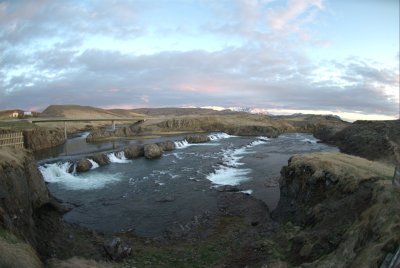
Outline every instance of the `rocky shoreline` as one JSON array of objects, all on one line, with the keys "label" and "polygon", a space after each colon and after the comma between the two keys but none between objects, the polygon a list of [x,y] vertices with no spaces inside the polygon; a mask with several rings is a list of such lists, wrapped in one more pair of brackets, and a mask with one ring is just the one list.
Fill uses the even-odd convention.
[{"label": "rocky shoreline", "polygon": [[[271,212],[263,202],[229,187],[218,190],[218,213],[214,215],[206,214],[193,220],[190,226],[177,230],[170,230],[169,236],[161,240],[151,240],[140,237],[131,232],[119,233],[110,237],[64,222],[61,218],[66,209],[51,196],[30,152],[4,148],[0,152],[0,254],[0,267],[13,267],[188,267],[378,267],[387,258],[396,252],[400,244],[400,188],[391,184],[394,168],[381,163],[339,153],[317,153],[293,156],[281,171],[280,185],[281,197],[277,208]],[[371,128],[370,123],[360,122],[340,130],[328,126],[302,125],[303,130],[318,132],[332,143],[338,142],[349,143],[343,137],[344,133],[350,137],[362,132],[359,128]],[[126,158],[146,157],[150,159],[160,157],[163,151],[173,150],[175,145],[171,140],[156,144],[132,145],[123,149]],[[397,135],[398,127],[395,123],[384,123],[388,129],[385,136],[394,151],[377,150],[374,156],[378,159],[386,159],[389,164],[396,160],[398,147]],[[91,169],[91,162],[85,158],[74,162],[77,173]],[[99,165],[107,165],[109,161],[106,154],[97,154],[88,157]],[[208,136],[199,134],[185,139],[192,142],[207,142]],[[379,147],[381,140],[370,138],[368,144]],[[11,249],[19,251],[18,259],[4,249]],[[361,153],[350,146],[349,152],[356,154]],[[374,135],[381,136],[381,129],[377,127]]]}]

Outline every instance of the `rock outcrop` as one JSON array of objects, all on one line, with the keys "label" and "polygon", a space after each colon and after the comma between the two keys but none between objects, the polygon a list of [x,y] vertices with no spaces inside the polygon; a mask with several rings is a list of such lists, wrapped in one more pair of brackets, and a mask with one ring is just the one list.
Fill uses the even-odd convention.
[{"label": "rock outcrop", "polygon": [[386,121],[357,121],[337,133],[327,141],[337,145],[342,152],[366,158],[370,160],[382,160],[396,164],[400,164],[400,120],[390,120]]},{"label": "rock outcrop", "polygon": [[[43,267],[37,256],[38,254],[41,260],[46,260],[50,258],[60,258],[64,259],[79,256],[99,259],[104,252],[102,246],[103,240],[93,231],[89,231],[64,223],[61,217],[65,210],[49,193],[41,174],[36,166],[33,156],[27,151],[21,149],[17,150],[10,148],[2,147],[0,153],[0,267]],[[32,262],[31,266],[22,265],[26,261]],[[5,246],[8,250],[3,250],[1,246]],[[5,263],[12,266],[5,266]]]},{"label": "rock outcrop", "polygon": [[281,196],[278,206],[273,213],[273,218],[283,225],[289,223],[299,227],[289,235],[291,240],[286,242],[291,245],[286,260],[292,265],[306,267],[378,267],[388,253],[395,251],[400,243],[400,190],[389,183],[393,174],[393,168],[379,163],[373,162],[357,157],[336,153],[316,153],[291,157],[287,167],[282,168],[282,176],[280,184]]},{"label": "rock outcrop", "polygon": [[259,115],[244,113],[231,112],[225,113],[190,115],[171,116],[159,119],[149,119],[140,123],[119,128],[114,131],[103,129],[94,130],[87,138],[89,142],[98,140],[122,137],[131,137],[163,133],[180,132],[190,133],[199,132],[224,132],[232,135],[251,136],[259,136],[276,137],[281,134],[287,132],[302,132],[313,133],[317,138],[327,140],[331,138],[334,134],[349,124],[334,116],[313,115],[285,116],[274,117],[266,115]]},{"label": "rock outcrop", "polygon": [[0,225],[17,236],[22,238],[35,247],[37,244],[37,229],[34,218],[46,204],[51,204],[51,199],[42,177],[35,164],[34,158],[23,150],[19,151],[9,148],[2,148],[0,151],[0,187],[1,191],[0,206]]},{"label": "rock outcrop", "polygon": [[162,151],[158,145],[154,143],[152,143],[144,145],[144,156],[148,159],[155,159],[161,157],[162,153]]},{"label": "rock outcrop", "polygon": [[34,129],[24,130],[23,132],[25,148],[30,149],[34,151],[38,151],[39,150],[54,147],[63,144],[65,141],[64,131],[60,129],[38,128],[32,128]]},{"label": "rock outcrop", "polygon": [[132,137],[137,136],[141,134],[143,134],[143,129],[142,131],[141,125],[133,124],[132,125],[125,127],[115,129],[117,130],[112,131],[105,129],[102,128],[96,129],[92,131],[91,132],[86,139],[89,142],[97,141],[99,140],[110,139],[118,137]]}]

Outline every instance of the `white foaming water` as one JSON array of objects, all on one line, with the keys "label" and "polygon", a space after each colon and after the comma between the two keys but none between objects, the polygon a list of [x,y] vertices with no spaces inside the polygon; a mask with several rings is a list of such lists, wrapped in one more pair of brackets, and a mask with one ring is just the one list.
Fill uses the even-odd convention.
[{"label": "white foaming water", "polygon": [[251,179],[247,175],[251,173],[251,169],[243,169],[237,168],[245,163],[240,162],[244,155],[250,153],[252,153],[247,150],[255,146],[267,143],[263,140],[255,140],[249,144],[241,147],[237,149],[228,149],[223,151],[223,164],[218,167],[214,172],[209,174],[206,178],[215,184],[220,185],[237,185],[244,181]]},{"label": "white foaming water", "polygon": [[208,135],[209,139],[212,141],[218,140],[220,139],[224,139],[234,137],[236,136],[232,136],[228,134],[222,132],[220,133],[215,133]]},{"label": "white foaming water", "polygon": [[99,167],[99,164],[93,160],[92,159],[88,159],[88,160],[92,165],[91,170],[95,169]]},{"label": "white foaming water", "polygon": [[250,144],[245,147],[250,148],[251,148],[258,145],[265,144],[266,144],[266,141],[262,140],[257,140],[250,143]]},{"label": "white foaming water", "polygon": [[251,195],[253,192],[254,191],[250,189],[248,190],[240,191],[243,193]]},{"label": "white foaming water", "polygon": [[271,140],[267,137],[263,136],[260,136],[256,138],[263,141],[267,141]]},{"label": "white foaming water", "polygon": [[80,138],[84,138],[85,139],[89,136],[90,132],[83,132],[80,136]]},{"label": "white foaming water", "polygon": [[122,151],[121,152],[113,153],[111,153],[107,154],[108,159],[113,163],[130,163],[131,161],[126,158],[124,152]]},{"label": "white foaming water", "polygon": [[106,174],[98,172],[94,172],[82,173],[78,175],[74,173],[68,173],[69,170],[72,164],[68,162],[63,163],[59,162],[59,163],[50,164],[46,164],[38,168],[42,174],[45,181],[51,183],[59,183],[65,188],[69,190],[85,190],[98,189],[103,187],[107,184],[117,181],[121,179],[121,175],[119,173],[115,174]]},{"label": "white foaming water", "polygon": [[190,146],[190,144],[186,141],[188,140],[183,140],[181,141],[175,141],[174,144],[175,142],[175,147],[178,149],[182,149]]},{"label": "white foaming water", "polygon": [[180,141],[175,141],[175,148],[178,149],[182,149],[186,148],[190,146],[217,146],[220,144],[216,143],[188,143],[187,140],[184,140]]},{"label": "white foaming water", "polygon": [[208,175],[207,178],[209,180],[215,184],[220,185],[237,185],[244,181],[249,180],[248,176],[247,175],[252,171],[249,169],[239,169],[232,167],[220,166],[220,168],[216,170],[215,171],[215,172]]},{"label": "white foaming water", "polygon": [[245,146],[240,148],[234,150],[230,149],[223,151],[223,162],[224,166],[233,167],[237,167],[241,165],[243,165],[244,164],[238,161],[243,158],[243,154],[247,154]]},{"label": "white foaming water", "polygon": [[312,144],[315,144],[319,141],[316,139],[311,139],[305,138],[300,141]]}]

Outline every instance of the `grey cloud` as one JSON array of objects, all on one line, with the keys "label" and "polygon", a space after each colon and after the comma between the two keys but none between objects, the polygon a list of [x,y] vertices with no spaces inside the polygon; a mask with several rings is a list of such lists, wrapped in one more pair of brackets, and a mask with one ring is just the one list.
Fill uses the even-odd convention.
[{"label": "grey cloud", "polygon": [[0,10],[0,42],[7,43],[11,45],[25,44],[35,39],[55,37],[66,37],[75,38],[79,36],[83,37],[89,34],[95,34],[111,36],[120,38],[133,37],[140,35],[142,28],[138,25],[136,7],[141,2],[125,1],[115,1],[111,4],[106,1],[97,1],[89,3],[82,1],[58,1],[43,0],[34,2],[18,1],[4,1]]},{"label": "grey cloud", "polygon": [[[259,57],[260,52],[242,48],[210,53],[202,51],[178,52],[167,52],[144,56],[134,56],[116,52],[100,50],[88,50],[81,54],[68,51],[57,55],[56,51],[41,52],[45,55],[52,55],[40,64],[56,73],[60,70],[62,74],[50,78],[38,73],[32,77],[28,76],[14,77],[10,84],[15,89],[10,94],[1,96],[0,107],[11,108],[17,103],[23,107],[43,107],[52,103],[76,103],[88,105],[103,106],[126,104],[144,106],[218,105],[223,106],[239,105],[270,108],[303,109],[316,109],[346,111],[361,111],[367,113],[397,114],[397,103],[373,86],[375,80],[389,84],[394,82],[386,78],[392,74],[388,71],[378,70],[370,66],[360,66],[349,63],[341,63],[348,73],[356,73],[361,77],[355,85],[345,87],[322,83],[318,84],[312,83],[309,77],[314,66],[301,59],[283,58],[279,61],[274,57]],[[144,103],[141,99],[143,95],[149,96],[149,104]]]}]

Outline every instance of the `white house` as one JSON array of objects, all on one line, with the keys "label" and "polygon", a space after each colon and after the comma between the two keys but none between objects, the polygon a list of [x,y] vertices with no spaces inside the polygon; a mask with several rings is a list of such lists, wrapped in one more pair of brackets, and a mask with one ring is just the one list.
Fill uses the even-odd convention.
[{"label": "white house", "polygon": [[11,117],[16,118],[20,115],[19,114],[17,111],[14,111],[11,115]]},{"label": "white house", "polygon": [[28,111],[24,111],[24,117],[27,116],[32,116],[32,112]]}]

